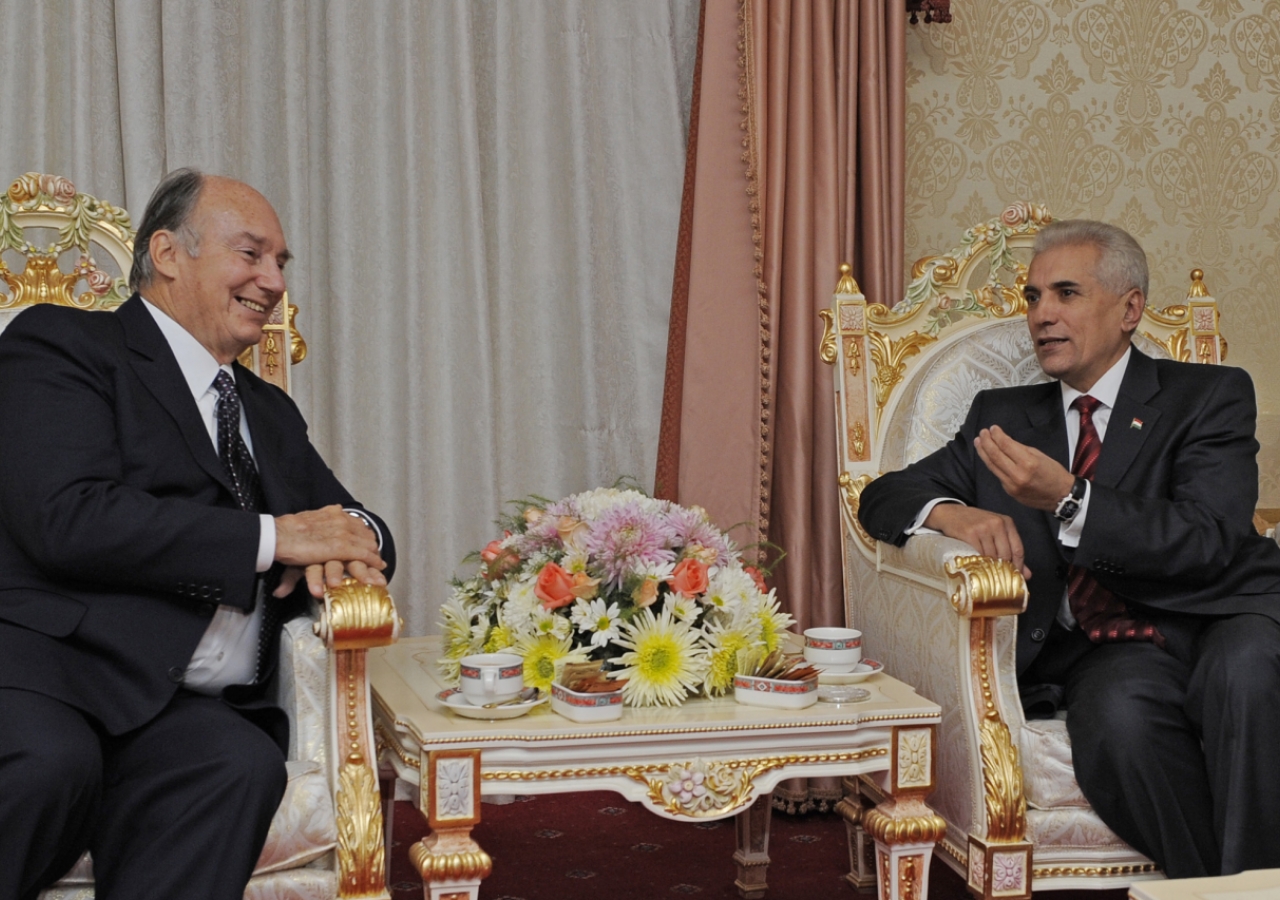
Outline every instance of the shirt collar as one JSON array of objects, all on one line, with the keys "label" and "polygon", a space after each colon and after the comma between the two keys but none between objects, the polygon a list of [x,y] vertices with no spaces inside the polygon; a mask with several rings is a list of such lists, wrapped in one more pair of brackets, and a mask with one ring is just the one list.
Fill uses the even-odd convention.
[{"label": "shirt collar", "polygon": [[219,365],[215,357],[180,324],[144,297],[143,303],[155,320],[172,351],[192,395],[197,401],[210,389],[219,369],[225,370],[235,377],[230,365]]},{"label": "shirt collar", "polygon": [[[1109,409],[1114,408],[1127,366],[1132,353],[1132,344],[1122,356],[1107,372],[1103,374],[1087,393]],[[1070,408],[1073,401],[1087,392],[1079,391],[1060,381],[1064,415]]]}]

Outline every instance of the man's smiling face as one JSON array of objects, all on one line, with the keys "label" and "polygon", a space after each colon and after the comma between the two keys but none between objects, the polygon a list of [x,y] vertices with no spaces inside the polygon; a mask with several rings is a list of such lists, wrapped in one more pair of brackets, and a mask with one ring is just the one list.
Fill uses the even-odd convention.
[{"label": "man's smiling face", "polygon": [[1141,290],[1135,287],[1118,294],[1114,286],[1103,283],[1097,275],[1100,249],[1094,244],[1082,243],[1059,246],[1036,255],[1030,265],[1024,293],[1028,303],[1028,324],[1037,359],[1045,373],[1081,391],[1087,391],[1124,353],[1130,343],[1130,338],[1140,319],[1145,300]]},{"label": "man's smiling face", "polygon": [[180,245],[174,255],[173,316],[221,363],[229,362],[261,339],[262,329],[285,294],[284,266],[290,257],[279,220],[265,197],[246,185],[224,178],[208,177],[187,226],[196,237],[195,255],[188,254]]}]

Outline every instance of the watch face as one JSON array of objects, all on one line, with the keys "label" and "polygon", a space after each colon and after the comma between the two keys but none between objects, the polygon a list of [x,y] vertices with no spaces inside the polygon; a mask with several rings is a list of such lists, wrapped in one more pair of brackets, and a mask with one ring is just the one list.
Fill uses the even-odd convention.
[{"label": "watch face", "polygon": [[1078,511],[1079,507],[1079,502],[1073,499],[1068,499],[1063,502],[1055,513],[1055,516],[1059,519],[1065,521],[1072,519]]}]

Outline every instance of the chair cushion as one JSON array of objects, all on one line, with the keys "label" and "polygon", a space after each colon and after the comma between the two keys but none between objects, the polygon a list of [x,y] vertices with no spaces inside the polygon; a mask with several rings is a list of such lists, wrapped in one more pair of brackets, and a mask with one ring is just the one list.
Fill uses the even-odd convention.
[{"label": "chair cushion", "polygon": [[[271,824],[267,840],[254,872],[258,875],[304,866],[336,847],[336,822],[332,799],[327,780],[317,761],[286,761],[288,779],[285,794]],[[71,870],[50,891],[41,894],[42,900],[62,900],[76,895],[60,890],[92,885],[93,879],[91,856],[86,851]],[[91,897],[91,891],[83,896]]]},{"label": "chair cushion", "polygon": [[1029,807],[1043,810],[1089,806],[1081,791],[1073,771],[1070,740],[1066,728],[1066,720],[1058,719],[1027,721],[1021,731],[1020,749],[1023,766],[1024,791]]}]

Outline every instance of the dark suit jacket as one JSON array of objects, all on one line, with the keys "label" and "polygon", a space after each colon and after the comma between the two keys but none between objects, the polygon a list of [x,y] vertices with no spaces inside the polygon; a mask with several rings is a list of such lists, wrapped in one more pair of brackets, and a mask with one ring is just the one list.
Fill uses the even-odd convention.
[{"label": "dark suit jacket", "polygon": [[[0,685],[43,693],[85,711],[116,735],[152,719],[168,702],[219,603],[248,608],[254,601],[259,518],[237,508],[224,470],[176,360],[152,316],[135,296],[114,313],[93,313],[46,305],[23,311],[0,335]],[[234,367],[270,514],[279,515],[335,504],[359,507],[310,444],[302,416],[289,396],[238,365]],[[380,521],[389,576],[395,564],[390,530]],[[290,598],[301,606],[305,588]]]},{"label": "dark suit jacket", "polygon": [[942,449],[906,469],[877,478],[861,495],[859,518],[872,537],[901,546],[908,538],[904,533],[928,501],[945,496],[1014,518],[1032,576],[1028,609],[1020,618],[1017,653],[1019,673],[1036,657],[1061,605],[1068,564],[1086,566],[1103,585],[1155,620],[1172,643],[1191,639],[1204,617],[1255,611],[1280,620],[1280,546],[1256,534],[1252,526],[1258,483],[1255,431],[1256,407],[1252,382],[1242,369],[1150,359],[1133,350],[1108,427],[1097,466],[1081,541],[1074,551],[1058,544],[1059,523],[1051,513],[1027,508],[1009,497],[978,456],[972,442],[980,429],[998,423],[1013,439],[1038,449],[1070,468],[1065,421],[1059,382],[979,392],[959,434]]}]

